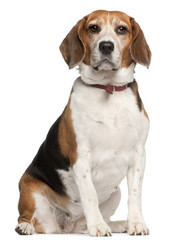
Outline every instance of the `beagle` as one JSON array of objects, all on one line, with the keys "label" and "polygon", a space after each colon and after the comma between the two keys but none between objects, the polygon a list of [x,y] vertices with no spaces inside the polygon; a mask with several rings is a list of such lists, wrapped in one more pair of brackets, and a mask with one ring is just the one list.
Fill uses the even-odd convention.
[{"label": "beagle", "polygon": [[[40,147],[36,156],[21,178],[19,183],[20,197],[18,206],[19,212],[18,224],[15,230],[20,234],[27,235],[35,233],[88,233],[92,236],[110,236],[114,233],[126,232],[132,235],[148,235],[149,231],[143,217],[141,207],[141,189],[145,165],[145,143],[149,128],[149,120],[138,92],[138,86],[134,78],[134,70],[136,63],[149,67],[151,59],[151,53],[142,30],[135,20],[122,12],[98,10],[88,15],[79,21],[72,29],[60,45],[60,50],[66,63],[71,68],[79,66],[80,77],[75,80],[68,103],[63,112],[50,129],[46,138]],[[124,221],[111,221],[110,218],[114,213],[118,206],[121,198],[119,186],[124,177],[127,177],[129,198],[128,203],[128,219]]]}]

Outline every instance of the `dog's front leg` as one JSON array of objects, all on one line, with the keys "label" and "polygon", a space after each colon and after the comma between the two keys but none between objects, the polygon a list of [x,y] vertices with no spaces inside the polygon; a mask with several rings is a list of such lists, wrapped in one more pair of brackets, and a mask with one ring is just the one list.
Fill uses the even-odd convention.
[{"label": "dog's front leg", "polygon": [[79,190],[81,201],[81,202],[86,220],[87,224],[88,231],[91,236],[111,236],[111,230],[108,226],[104,221],[99,209],[98,204],[98,199],[96,191],[92,181],[90,168],[88,159],[81,159],[79,158],[75,164],[74,163],[73,169],[75,180]]},{"label": "dog's front leg", "polygon": [[149,231],[145,223],[142,215],[141,200],[141,193],[143,177],[144,173],[145,163],[145,151],[143,147],[140,147],[136,150],[134,162],[133,166],[129,168],[127,176],[128,186],[129,197],[128,202],[128,233],[131,235],[145,235],[149,234]]}]

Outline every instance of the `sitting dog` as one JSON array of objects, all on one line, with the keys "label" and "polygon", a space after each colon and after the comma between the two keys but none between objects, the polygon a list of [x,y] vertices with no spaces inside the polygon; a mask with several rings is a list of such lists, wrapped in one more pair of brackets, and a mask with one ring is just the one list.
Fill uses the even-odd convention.
[{"label": "sitting dog", "polygon": [[[63,112],[50,129],[46,138],[34,159],[21,178],[19,185],[20,195],[18,208],[20,214],[16,230],[19,234],[48,233],[88,233],[92,236],[111,236],[112,232],[127,232],[132,235],[148,235],[149,231],[143,218],[141,207],[141,189],[145,165],[145,144],[149,128],[149,120],[138,92],[138,86],[134,78],[134,70],[136,63],[149,67],[151,59],[151,52],[140,27],[135,20],[122,12],[98,10],[88,15],[79,21],[72,29],[60,45],[60,50],[70,69],[79,66],[80,76],[75,80],[68,103]],[[120,190],[119,185],[125,176],[127,177],[129,198],[128,203],[128,219],[124,221],[110,221],[110,217],[115,213],[120,201]]]}]

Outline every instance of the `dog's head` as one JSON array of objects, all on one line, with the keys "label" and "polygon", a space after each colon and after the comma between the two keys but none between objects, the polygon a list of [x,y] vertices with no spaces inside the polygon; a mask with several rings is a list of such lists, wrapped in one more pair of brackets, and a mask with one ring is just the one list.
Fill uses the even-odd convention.
[{"label": "dog's head", "polygon": [[148,67],[151,59],[151,53],[141,28],[135,20],[122,12],[114,11],[111,12],[100,10],[92,13],[85,17],[76,24],[68,34],[60,46],[60,50],[70,69],[83,62],[86,65],[91,67],[95,71],[116,71],[122,68],[127,68],[133,62],[141,64]]}]

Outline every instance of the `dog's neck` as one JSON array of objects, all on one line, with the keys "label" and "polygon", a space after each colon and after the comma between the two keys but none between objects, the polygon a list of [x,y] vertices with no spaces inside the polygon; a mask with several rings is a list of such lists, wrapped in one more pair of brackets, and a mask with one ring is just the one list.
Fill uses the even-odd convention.
[{"label": "dog's neck", "polygon": [[105,70],[99,71],[95,70],[90,66],[87,65],[83,63],[82,62],[79,66],[79,70],[81,77],[82,81],[86,83],[87,84],[96,84],[109,85],[107,84],[118,86],[122,86],[130,83],[134,81],[134,73],[135,63],[129,64],[131,65],[127,68],[120,68],[119,70],[115,71],[103,71]]}]

